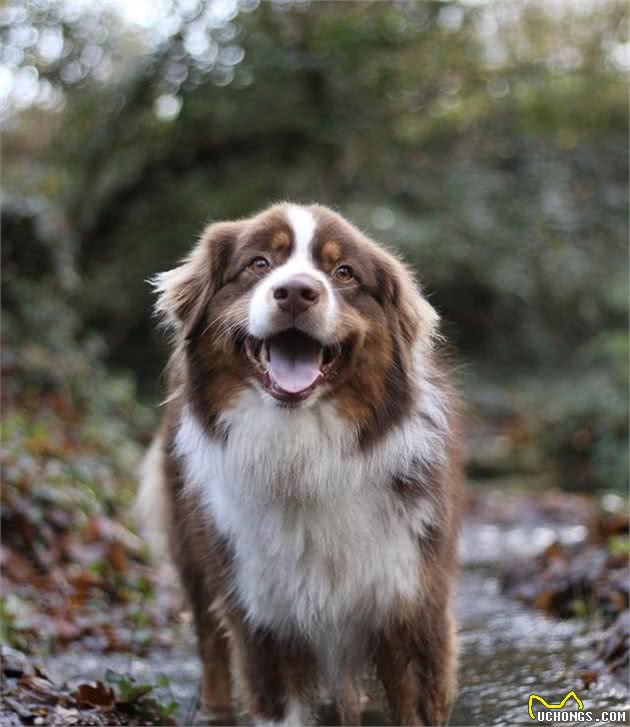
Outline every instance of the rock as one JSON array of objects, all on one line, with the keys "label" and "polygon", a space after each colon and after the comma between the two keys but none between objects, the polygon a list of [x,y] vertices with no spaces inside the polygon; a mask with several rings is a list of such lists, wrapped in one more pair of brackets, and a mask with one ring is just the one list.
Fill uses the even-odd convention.
[{"label": "rock", "polygon": [[9,678],[18,678],[24,675],[32,674],[33,671],[26,656],[22,652],[3,644],[0,648],[0,656],[2,664],[2,671],[5,676]]}]

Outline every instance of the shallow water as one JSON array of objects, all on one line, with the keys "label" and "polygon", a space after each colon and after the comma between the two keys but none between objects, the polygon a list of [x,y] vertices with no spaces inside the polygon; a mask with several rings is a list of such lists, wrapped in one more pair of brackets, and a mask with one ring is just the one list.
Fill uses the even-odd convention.
[{"label": "shallow water", "polygon": [[[558,702],[571,690],[575,690],[584,703],[585,711],[591,710],[594,724],[605,710],[628,708],[630,697],[627,687],[605,675],[587,691],[580,688],[575,672],[592,661],[591,644],[594,634],[585,622],[552,620],[501,595],[499,585],[499,567],[513,557],[535,553],[557,538],[564,541],[578,540],[585,535],[582,526],[507,527],[472,521],[464,526],[460,546],[462,566],[457,595],[457,608],[460,630],[460,690],[451,718],[451,725],[492,727],[533,724],[527,712],[529,694],[538,694],[551,703]],[[207,724],[199,713],[193,717],[199,670],[191,636],[174,651],[154,653],[147,659],[118,655],[67,653],[47,660],[47,666],[61,678],[69,681],[101,678],[107,668],[132,674],[140,680],[151,680],[157,674],[164,674],[170,679],[173,695],[180,703],[180,724],[194,719],[196,724]],[[382,708],[379,689],[374,685],[367,684],[368,700],[365,706],[364,724],[387,724],[387,717]],[[328,723],[332,713],[324,708],[321,719]],[[630,724],[630,716],[626,715],[626,724]]]},{"label": "shallow water", "polygon": [[594,723],[606,711],[627,707],[629,694],[623,685],[604,674],[586,693],[575,675],[579,668],[592,662],[592,642],[596,633],[585,622],[555,620],[503,596],[500,591],[499,576],[501,567],[517,558],[535,554],[555,540],[567,543],[581,540],[587,533],[582,525],[555,526],[547,525],[503,527],[495,524],[469,522],[463,529],[460,545],[460,553],[463,567],[458,588],[457,605],[460,627],[461,666],[459,695],[451,717],[451,725],[505,725],[532,724],[527,711],[529,694],[538,694],[551,703],[558,703],[573,689],[583,701],[585,711],[591,710]]}]

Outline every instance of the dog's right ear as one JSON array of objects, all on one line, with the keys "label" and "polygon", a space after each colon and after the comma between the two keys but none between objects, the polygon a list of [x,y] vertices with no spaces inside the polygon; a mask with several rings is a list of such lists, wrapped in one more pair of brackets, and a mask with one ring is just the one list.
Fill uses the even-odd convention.
[{"label": "dog's right ear", "polygon": [[242,224],[235,222],[221,222],[212,224],[207,227],[191,252],[178,267],[156,275],[150,281],[158,295],[155,310],[166,326],[186,339],[192,338],[203,321],[212,297],[223,284],[222,278]]}]

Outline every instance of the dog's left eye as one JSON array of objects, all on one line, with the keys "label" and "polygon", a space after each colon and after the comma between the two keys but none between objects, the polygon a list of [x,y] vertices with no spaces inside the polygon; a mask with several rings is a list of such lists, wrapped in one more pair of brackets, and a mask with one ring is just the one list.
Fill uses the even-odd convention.
[{"label": "dog's left eye", "polygon": [[333,273],[333,278],[342,282],[347,282],[351,280],[354,276],[352,268],[348,265],[341,265],[337,267]]},{"label": "dog's left eye", "polygon": [[262,274],[267,272],[270,268],[270,264],[268,260],[262,256],[258,256],[253,259],[248,265],[249,269],[258,274]]}]

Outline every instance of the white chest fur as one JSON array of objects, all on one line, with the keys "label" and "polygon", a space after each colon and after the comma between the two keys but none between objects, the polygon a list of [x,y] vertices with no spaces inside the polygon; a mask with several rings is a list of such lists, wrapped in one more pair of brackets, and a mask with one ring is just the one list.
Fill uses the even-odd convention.
[{"label": "white chest fur", "polygon": [[189,411],[183,411],[176,447],[185,465],[187,486],[196,490],[220,531],[228,538],[235,552],[234,586],[250,621],[288,633],[297,631],[332,644],[351,632],[351,623],[370,625],[381,620],[398,599],[413,597],[421,583],[417,538],[435,515],[431,501],[421,500],[415,508],[403,508],[388,483],[425,450],[433,450],[419,418],[388,436],[370,453],[357,453],[354,431],[338,417],[332,403],[319,403],[308,409],[293,410],[263,405],[257,391],[243,391],[236,406],[224,415],[223,424],[230,428],[226,446],[209,438]]}]

